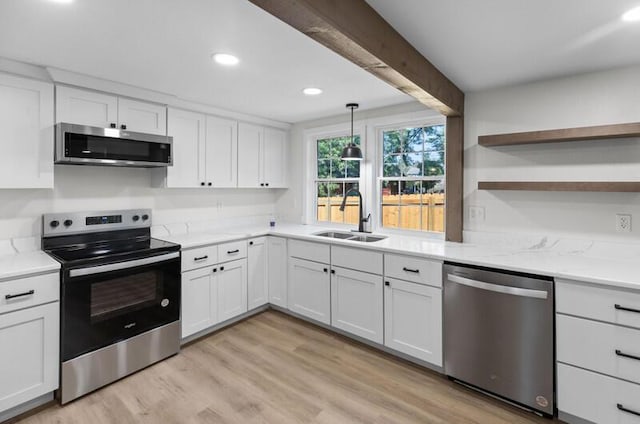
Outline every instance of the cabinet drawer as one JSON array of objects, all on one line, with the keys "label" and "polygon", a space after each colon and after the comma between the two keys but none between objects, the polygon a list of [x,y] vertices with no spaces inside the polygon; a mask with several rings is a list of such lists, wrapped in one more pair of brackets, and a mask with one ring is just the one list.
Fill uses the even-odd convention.
[{"label": "cabinet drawer", "polygon": [[594,319],[606,322],[640,328],[640,291],[608,288],[566,280],[556,280],[556,312]]},{"label": "cabinet drawer", "polygon": [[347,268],[375,274],[382,275],[383,271],[383,256],[381,253],[362,249],[349,248],[338,246],[331,246],[331,264],[335,266]]},{"label": "cabinet drawer", "polygon": [[56,273],[35,276],[0,282],[0,314],[45,303],[59,300],[60,286],[60,275]]},{"label": "cabinet drawer", "polygon": [[224,262],[243,258],[247,257],[247,240],[241,240],[241,241],[225,243],[220,245],[218,250],[219,258],[218,262]]},{"label": "cabinet drawer", "polygon": [[183,272],[215,264],[218,262],[218,248],[217,244],[212,246],[207,246],[199,248],[187,250],[182,252],[182,272]]},{"label": "cabinet drawer", "polygon": [[329,263],[330,259],[330,246],[327,244],[316,243],[297,240],[289,240],[288,249],[291,257],[300,258],[322,263]]},{"label": "cabinet drawer", "polygon": [[[640,386],[638,385],[577,368],[568,365],[558,364],[558,410],[595,423],[640,424],[640,416],[633,413],[640,414]],[[628,409],[626,411],[619,408]]]},{"label": "cabinet drawer", "polygon": [[640,384],[640,330],[608,324],[562,315],[557,315],[557,357],[559,361],[631,381]]},{"label": "cabinet drawer", "polygon": [[437,287],[442,287],[442,262],[407,256],[388,254],[384,254],[384,260],[385,276]]}]

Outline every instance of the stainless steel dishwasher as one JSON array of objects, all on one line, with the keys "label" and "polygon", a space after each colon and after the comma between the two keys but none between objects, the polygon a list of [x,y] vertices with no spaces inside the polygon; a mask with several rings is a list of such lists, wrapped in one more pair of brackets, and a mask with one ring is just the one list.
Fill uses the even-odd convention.
[{"label": "stainless steel dishwasher", "polygon": [[444,373],[453,379],[543,414],[553,415],[555,406],[554,329],[554,287],[552,278],[446,263],[443,268],[444,290]]}]

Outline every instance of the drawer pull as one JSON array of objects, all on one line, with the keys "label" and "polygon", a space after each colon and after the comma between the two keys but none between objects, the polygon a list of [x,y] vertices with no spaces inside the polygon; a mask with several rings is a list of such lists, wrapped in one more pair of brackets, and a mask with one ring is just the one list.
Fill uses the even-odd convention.
[{"label": "drawer pull", "polygon": [[616,310],[626,311],[629,312],[640,313],[640,310],[621,306],[622,305],[616,304],[614,306]]},{"label": "drawer pull", "polygon": [[204,255],[206,256],[196,257],[194,257],[194,261],[199,261],[203,260],[208,259],[208,255]]},{"label": "drawer pull", "polygon": [[33,289],[26,292],[15,294],[9,294],[5,295],[5,299],[7,300],[21,297],[33,295],[36,292]]},{"label": "drawer pull", "polygon": [[403,267],[403,271],[408,272],[415,273],[417,274],[421,271],[418,269],[412,269],[405,267]]},{"label": "drawer pull", "polygon": [[236,250],[227,251],[227,254],[232,254],[239,253],[239,249],[234,249]]},{"label": "drawer pull", "polygon": [[626,412],[633,415],[640,416],[640,412],[635,411],[624,407],[622,404],[618,403],[617,406],[617,408],[621,411]]},{"label": "drawer pull", "polygon": [[621,357],[637,360],[639,360],[640,362],[640,356],[637,356],[629,354],[624,353],[620,350],[616,349],[618,350],[615,350],[616,355],[620,356]]}]

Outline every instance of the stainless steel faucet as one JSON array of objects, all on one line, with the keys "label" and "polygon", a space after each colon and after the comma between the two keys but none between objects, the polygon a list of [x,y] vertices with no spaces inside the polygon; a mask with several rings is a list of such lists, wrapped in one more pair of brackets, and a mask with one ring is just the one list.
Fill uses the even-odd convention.
[{"label": "stainless steel faucet", "polygon": [[365,232],[364,227],[364,222],[369,222],[371,215],[370,213],[365,219],[363,216],[363,205],[362,196],[358,189],[353,188],[345,192],[343,200],[341,205],[339,209],[340,211],[344,211],[348,195],[353,192],[357,194],[359,198],[359,220],[358,232]]}]

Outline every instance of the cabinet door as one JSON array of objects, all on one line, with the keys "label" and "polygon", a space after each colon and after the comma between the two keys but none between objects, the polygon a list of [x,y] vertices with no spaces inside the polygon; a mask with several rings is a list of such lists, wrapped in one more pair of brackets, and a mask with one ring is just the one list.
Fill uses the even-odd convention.
[{"label": "cabinet door", "polygon": [[331,274],[331,320],[332,326],[381,344],[383,343],[383,280],[382,276],[346,269],[334,267]]},{"label": "cabinet door", "polygon": [[118,100],[116,96],[85,90],[78,89],[64,86],[56,86],[56,122],[65,122],[74,124],[108,128],[118,123]]},{"label": "cabinet door", "polygon": [[247,263],[245,259],[235,261],[222,264],[218,267],[218,322],[222,322],[235,317],[247,311]]},{"label": "cabinet door", "polygon": [[287,241],[285,238],[269,236],[267,239],[267,254],[268,258],[267,263],[268,285],[269,303],[285,308],[287,307]]},{"label": "cabinet door", "polygon": [[238,156],[237,141],[237,123],[236,121],[209,116],[206,119],[206,149],[205,153],[206,161],[206,179],[207,187],[210,182],[212,187],[237,187],[237,160]]},{"label": "cabinet door", "polygon": [[53,188],[53,153],[54,137],[53,86],[49,83],[6,75],[0,73],[0,152],[0,188]]},{"label": "cabinet door", "polygon": [[265,128],[264,132],[262,165],[263,165],[263,182],[269,187],[283,188],[287,187],[287,133],[283,131],[275,129]]},{"label": "cabinet door", "polygon": [[166,106],[123,98],[118,98],[118,127],[132,131],[139,132],[162,135],[167,135],[167,110]]},{"label": "cabinet door", "polygon": [[0,411],[3,411],[58,389],[59,351],[59,301],[40,306],[0,315],[0,377]]},{"label": "cabinet door", "polygon": [[172,153],[173,161],[173,166],[167,167],[167,173],[166,186],[171,188],[192,187],[199,187],[205,184],[205,115],[170,108],[168,112],[168,135],[173,137]]},{"label": "cabinet door", "polygon": [[263,145],[262,141],[263,135],[263,128],[261,127],[245,123],[239,123],[238,128],[238,187],[257,187],[264,186],[263,171],[262,173],[263,165]]},{"label": "cabinet door", "polygon": [[215,324],[217,320],[217,289],[213,271],[214,267],[208,267],[200,269],[186,272],[182,274],[181,316],[182,338],[189,336],[207,328]]},{"label": "cabinet door", "polygon": [[384,337],[386,346],[428,362],[438,366],[442,366],[442,298],[441,289],[415,283],[385,278],[384,311],[385,333]]},{"label": "cabinet door", "polygon": [[330,324],[330,281],[328,265],[295,258],[289,258],[288,304],[288,308],[292,311],[323,323]]},{"label": "cabinet door", "polygon": [[250,310],[268,303],[268,293],[266,245],[266,236],[249,240],[248,253],[248,309]]}]

